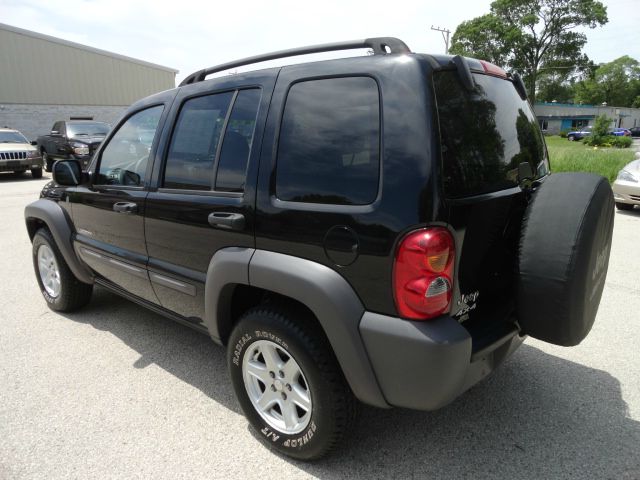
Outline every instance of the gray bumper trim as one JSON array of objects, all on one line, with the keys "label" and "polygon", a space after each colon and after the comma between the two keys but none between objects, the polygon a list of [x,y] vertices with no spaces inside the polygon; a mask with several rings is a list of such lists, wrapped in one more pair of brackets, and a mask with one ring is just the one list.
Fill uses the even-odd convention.
[{"label": "gray bumper trim", "polygon": [[422,410],[433,410],[446,405],[493,370],[499,364],[523,341],[515,333],[507,339],[498,340],[478,358],[471,362],[472,342],[469,333],[456,320],[447,316],[424,322],[416,322],[365,312],[360,323],[360,331],[377,378],[386,400],[393,406]]}]

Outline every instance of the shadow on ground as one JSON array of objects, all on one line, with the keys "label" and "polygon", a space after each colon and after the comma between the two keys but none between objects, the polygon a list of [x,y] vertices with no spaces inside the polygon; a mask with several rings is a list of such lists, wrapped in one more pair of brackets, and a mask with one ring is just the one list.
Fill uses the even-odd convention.
[{"label": "shadow on ground", "polygon": [[[11,182],[22,182],[38,180],[33,178],[29,170],[25,172],[20,174],[11,172],[0,172],[0,183]],[[43,171],[43,176],[42,178],[46,180],[51,175]]]},{"label": "shadow on ground", "polygon": [[[495,373],[449,406],[436,412],[420,412],[397,409],[383,410],[363,406],[356,427],[338,451],[329,458],[310,464],[287,460],[303,471],[320,478],[517,478],[530,479],[555,478],[640,479],[640,423],[629,418],[618,380],[608,373],[562,359],[525,344]],[[68,318],[114,334],[141,355],[133,366],[139,368],[154,364],[199,389],[214,401],[235,412],[240,413],[227,375],[224,349],[215,345],[205,336],[163,318],[101,289],[96,289],[93,300],[87,308]]]}]

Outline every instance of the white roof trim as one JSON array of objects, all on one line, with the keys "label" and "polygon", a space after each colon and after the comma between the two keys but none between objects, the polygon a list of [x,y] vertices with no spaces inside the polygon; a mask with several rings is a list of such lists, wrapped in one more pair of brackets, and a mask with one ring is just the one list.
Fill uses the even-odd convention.
[{"label": "white roof trim", "polygon": [[0,24],[0,29],[39,39],[90,52],[97,54],[114,58],[169,72],[176,74],[179,73],[179,70],[172,68],[159,65],[130,57],[107,51],[76,43],[51,36],[27,30],[1,23]]}]

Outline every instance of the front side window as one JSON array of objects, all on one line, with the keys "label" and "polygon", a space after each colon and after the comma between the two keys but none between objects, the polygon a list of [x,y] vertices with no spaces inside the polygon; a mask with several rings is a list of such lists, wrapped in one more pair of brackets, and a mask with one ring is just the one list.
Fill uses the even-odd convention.
[{"label": "front side window", "polygon": [[276,171],[276,197],[286,201],[348,205],[364,205],[372,203],[377,196],[380,174],[380,109],[377,83],[370,77],[346,77],[306,81],[294,84],[288,93],[280,131]]},{"label": "front side window", "polygon": [[[102,153],[97,174],[97,184],[113,185],[142,186],[149,158],[150,147],[157,128],[164,107],[160,105],[140,111],[129,117],[126,121],[111,138]],[[151,135],[151,142],[148,141],[150,131]]]}]

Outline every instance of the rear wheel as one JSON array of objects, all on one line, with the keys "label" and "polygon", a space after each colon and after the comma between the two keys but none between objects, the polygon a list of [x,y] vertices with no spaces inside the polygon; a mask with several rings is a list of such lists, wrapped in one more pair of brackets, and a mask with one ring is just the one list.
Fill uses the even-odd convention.
[{"label": "rear wheel", "polygon": [[228,360],[233,386],[245,415],[264,443],[284,454],[299,459],[310,460],[322,457],[335,447],[344,436],[355,417],[356,402],[324,335],[304,311],[286,306],[265,305],[251,310],[244,314],[232,333],[229,341]]},{"label": "rear wheel", "polygon": [[634,205],[632,204],[627,204],[619,202],[616,202],[615,204],[617,209],[626,211],[633,210]]},{"label": "rear wheel", "polygon": [[32,252],[34,268],[41,292],[49,307],[55,311],[70,312],[83,306],[90,300],[93,286],[79,281],[72,273],[57,246],[50,232],[43,228],[37,231],[33,239]]},{"label": "rear wheel", "polygon": [[571,135],[570,135],[567,137],[569,141],[574,141],[576,140],[575,136]]}]

